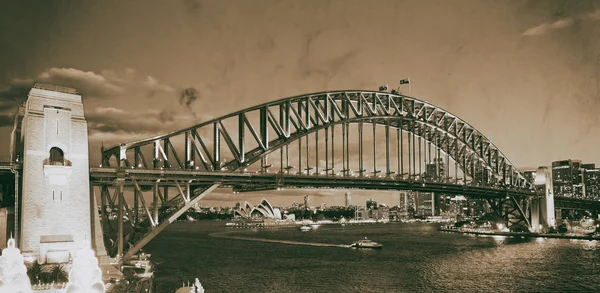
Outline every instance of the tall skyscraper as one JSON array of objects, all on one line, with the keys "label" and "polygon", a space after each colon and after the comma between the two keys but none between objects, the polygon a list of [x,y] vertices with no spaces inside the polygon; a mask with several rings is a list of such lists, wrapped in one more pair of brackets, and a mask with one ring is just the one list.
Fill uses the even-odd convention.
[{"label": "tall skyscraper", "polygon": [[309,195],[305,195],[304,198],[304,203],[305,209],[309,209],[310,208],[309,203],[310,203],[310,199]]},{"label": "tall skyscraper", "polygon": [[416,192],[415,207],[416,205],[416,214],[422,216],[431,216],[435,215],[435,200],[434,193],[428,192]]},{"label": "tall skyscraper", "polygon": [[583,193],[583,198],[589,200],[600,200],[600,169],[595,168],[595,164],[582,164],[583,189],[584,195]]},{"label": "tall skyscraper", "polygon": [[468,171],[473,173],[475,174],[471,174],[475,182],[479,182],[484,184],[489,183],[492,178],[490,171],[484,167],[482,161],[481,163],[480,161],[476,163],[474,167],[475,167],[474,170],[470,170]]},{"label": "tall skyscraper", "polygon": [[581,172],[581,160],[570,160],[565,160],[552,162],[552,170],[553,190],[555,196],[564,197],[582,197],[582,194],[577,193],[581,193],[581,189],[576,190],[576,185],[581,185],[581,180],[580,176]]},{"label": "tall skyscraper", "polygon": [[442,158],[436,158],[433,162],[426,165],[426,171],[425,178],[427,181],[440,182],[444,181],[445,177],[445,168],[444,159]]}]

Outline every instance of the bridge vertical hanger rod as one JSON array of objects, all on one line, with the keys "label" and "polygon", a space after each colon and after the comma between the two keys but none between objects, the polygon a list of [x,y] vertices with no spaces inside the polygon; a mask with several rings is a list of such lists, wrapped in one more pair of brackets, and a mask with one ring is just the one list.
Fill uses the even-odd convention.
[{"label": "bridge vertical hanger rod", "polygon": [[372,138],[373,144],[373,172],[374,176],[377,172],[376,161],[376,123],[373,122],[372,124],[373,132]]},{"label": "bridge vertical hanger rod", "polygon": [[359,122],[358,127],[358,141],[359,169],[359,176],[363,177],[363,146],[362,148],[363,140],[363,122]]},{"label": "bridge vertical hanger rod", "polygon": [[[409,180],[412,179],[412,168],[411,163],[412,165],[411,159],[412,155],[411,148],[411,131],[407,132],[408,151],[408,178]],[[408,129],[411,130],[411,122],[409,122]]]},{"label": "bridge vertical hanger rod", "polygon": [[466,185],[467,179],[467,175],[468,167],[466,164],[466,137],[466,131],[463,131],[463,139],[465,152],[462,156],[463,162],[463,179],[464,185]]},{"label": "bridge vertical hanger rod", "polygon": [[[390,119],[387,119],[386,124],[385,130],[386,144],[386,176],[390,176],[391,172],[390,167],[390,132],[389,134],[390,126]],[[389,107],[389,97],[388,95],[388,109]]]},{"label": "bridge vertical hanger rod", "polygon": [[[348,146],[349,146],[348,142],[349,138],[348,127],[348,123],[344,123],[340,126],[342,126],[342,156],[343,166],[344,166],[342,171],[344,175],[348,175],[350,169],[348,152],[349,154]],[[350,108],[349,103],[350,103],[348,99],[342,98],[342,110],[345,118],[347,119],[349,118]]]},{"label": "bridge vertical hanger rod", "polygon": [[[439,158],[437,155],[436,148],[437,150],[437,146],[432,140],[429,144],[428,149],[429,154],[430,164],[435,165],[435,170],[433,180],[434,178],[435,182],[440,182],[440,175],[441,177],[439,170]],[[437,131],[434,135],[434,137],[437,137]],[[432,152],[432,148],[433,150],[433,155]]]},{"label": "bridge vertical hanger rod", "polygon": [[244,113],[240,113],[238,119],[238,137],[239,141],[238,142],[238,146],[240,158],[240,163],[244,164],[245,160],[245,125],[244,121],[245,115]]},{"label": "bridge vertical hanger rod", "polygon": [[[436,160],[436,165],[437,167],[441,158],[441,150],[443,146],[442,145],[444,140],[442,140],[442,143],[437,145],[436,151],[437,149]],[[436,171],[438,182],[443,182],[443,178],[440,177],[443,176],[443,174],[439,174],[438,169],[436,169]],[[445,136],[447,142],[447,137],[445,134]]]},{"label": "bridge vertical hanger rod", "polygon": [[298,174],[303,174],[302,163],[302,140],[300,137],[298,140]]},{"label": "bridge vertical hanger rod", "polygon": [[[137,189],[134,189],[134,212],[133,221],[134,225],[137,225],[139,220],[139,216],[138,209],[139,211],[139,206],[138,202],[140,193]],[[138,168],[139,164],[139,154],[138,156],[139,151],[140,151],[138,146],[134,150],[134,164],[135,168]]]},{"label": "bridge vertical hanger rod", "polygon": [[347,175],[349,175],[350,169],[349,150],[349,139],[350,135],[349,130],[349,124],[345,122],[344,127],[346,128],[345,149],[346,147],[345,159],[347,168],[345,172],[346,172]]},{"label": "bridge vertical hanger rod", "polygon": [[310,162],[310,155],[309,140],[309,136],[308,134],[305,136],[306,140],[305,144],[306,148],[306,174],[309,175],[310,175],[310,169],[311,171]]},{"label": "bridge vertical hanger rod", "polygon": [[124,179],[117,179],[116,182],[117,186],[118,202],[118,228],[117,243],[118,247],[117,254],[119,258],[123,255],[124,238],[123,240],[123,224],[124,218],[123,220],[124,213],[123,209],[124,203],[123,191],[124,187]]},{"label": "bridge vertical hanger rod", "polygon": [[324,130],[325,142],[325,175],[328,175],[329,173],[329,131],[329,127],[326,127]]},{"label": "bridge vertical hanger rod", "polygon": [[342,160],[343,168],[342,172],[345,176],[348,169],[346,159],[346,139],[347,141],[346,126],[345,128],[346,123],[343,123],[342,126]]},{"label": "bridge vertical hanger rod", "polygon": [[319,175],[319,142],[318,135],[319,131],[317,130],[315,133],[315,171],[316,175]]},{"label": "bridge vertical hanger rod", "polygon": [[449,172],[450,155],[449,157],[450,149],[450,144],[448,140],[446,151],[445,153],[446,159],[445,170],[444,170],[446,174],[445,177],[445,183],[449,183],[450,171]]},{"label": "bridge vertical hanger rod", "polygon": [[[269,141],[268,132],[268,124],[267,107],[269,106],[265,106],[261,108],[260,108],[259,112],[260,126],[260,138],[262,142],[265,147],[265,153],[269,148],[269,144],[268,146]],[[261,173],[265,173],[267,172],[268,164],[268,154],[265,154],[261,159]]]},{"label": "bridge vertical hanger rod", "polygon": [[419,131],[418,146],[418,152],[419,168],[418,179],[421,180],[422,178],[422,159],[421,155],[422,151],[422,143],[421,145],[422,137],[422,129],[423,128],[419,127]]},{"label": "bridge vertical hanger rod", "polygon": [[218,124],[218,122],[214,122],[213,125],[213,152],[214,162],[213,169],[214,171],[218,171],[221,169],[220,166],[221,159],[220,154],[220,132]]},{"label": "bridge vertical hanger rod", "polygon": [[[458,184],[458,154],[458,149],[457,136],[456,139],[454,141],[454,161],[455,169],[455,184]],[[449,169],[449,166],[448,167]]]},{"label": "bridge vertical hanger rod", "polygon": [[[298,174],[303,174],[302,163],[302,154],[301,156],[302,150],[302,137],[301,137],[299,138],[298,139]],[[303,102],[299,101],[297,103],[297,108],[299,116],[298,117],[299,123],[297,124],[301,125],[301,121],[303,112],[301,111],[302,107],[302,103]]]},{"label": "bridge vertical hanger rod", "polygon": [[404,177],[403,154],[403,133],[402,128],[403,120],[399,121],[400,124],[397,129],[397,135],[398,143],[397,141],[398,153],[398,168],[399,174],[397,175]]},{"label": "bridge vertical hanger rod", "polygon": [[[427,144],[427,151],[426,151],[428,159],[426,157],[426,162],[429,164],[434,164],[436,163],[436,159],[434,157],[432,161],[431,148],[431,139],[433,138],[431,138],[426,142]],[[437,180],[436,179],[437,170],[434,175],[434,176],[433,180]],[[435,136],[435,133],[434,134]]]},{"label": "bridge vertical hanger rod", "polygon": [[417,143],[416,143],[415,124],[415,120],[412,120],[412,127],[411,125],[412,133],[412,150],[413,170],[413,180],[415,180],[417,179],[416,174],[417,176],[416,163],[417,156],[416,154],[416,150],[415,148]]},{"label": "bridge vertical hanger rod", "polygon": [[[305,135],[306,143],[306,174],[310,176],[310,169],[311,171],[310,162],[310,157],[309,138],[309,134]],[[309,107],[310,105],[309,101],[310,97],[306,97],[305,104],[306,102],[305,111],[305,123],[307,127],[307,130],[311,128],[310,119],[310,109]]]},{"label": "bridge vertical hanger rod", "polygon": [[[331,105],[329,109],[330,109],[331,113],[329,117],[331,126],[331,175],[335,175],[335,158],[334,160],[335,154],[335,123],[334,125],[335,119],[335,106]],[[332,99],[329,103],[335,103]]]},{"label": "bridge vertical hanger rod", "polygon": [[[287,135],[286,132],[285,124],[284,119],[285,121],[284,114],[284,109],[282,105],[279,105],[279,125],[283,131],[285,136]],[[283,174],[284,172],[283,159],[283,155],[284,149],[282,146],[280,149],[280,172],[278,173]]]}]

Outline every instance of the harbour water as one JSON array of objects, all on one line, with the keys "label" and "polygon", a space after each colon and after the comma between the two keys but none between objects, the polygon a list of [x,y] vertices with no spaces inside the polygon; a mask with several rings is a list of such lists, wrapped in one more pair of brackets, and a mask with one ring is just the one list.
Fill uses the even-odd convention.
[{"label": "harbour water", "polygon": [[[265,229],[225,229],[223,222],[200,221],[192,223],[175,223],[150,243],[145,249],[158,264],[156,270],[157,292],[174,292],[185,280],[193,281],[197,276],[207,292],[596,292],[600,287],[600,243],[585,240],[508,238],[503,236],[478,236],[436,231],[440,224],[415,223],[358,225],[323,225],[314,231],[302,232],[297,228]],[[358,250],[337,246],[348,244],[365,236],[384,245],[382,250]]]}]

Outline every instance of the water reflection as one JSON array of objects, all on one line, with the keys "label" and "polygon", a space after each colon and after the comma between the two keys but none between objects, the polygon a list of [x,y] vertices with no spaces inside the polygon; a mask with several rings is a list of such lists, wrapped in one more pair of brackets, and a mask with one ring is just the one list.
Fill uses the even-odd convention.
[{"label": "water reflection", "polygon": [[[147,249],[161,264],[156,273],[158,287],[156,292],[172,292],[181,285],[182,280],[203,275],[202,282],[207,291],[216,290],[227,292],[593,292],[599,287],[597,242],[572,242],[562,239],[544,239],[541,245],[536,238],[478,236],[438,232],[437,225],[419,224],[396,224],[352,226],[336,229],[324,226],[313,233],[303,233],[297,229],[263,229],[259,231],[244,230],[235,236],[285,241],[348,244],[365,236],[385,245],[382,250],[357,250],[301,245],[286,245],[274,242],[243,241],[211,236],[215,233],[229,232],[225,227],[207,223],[177,223],[149,243]],[[183,237],[189,241],[179,241]],[[588,247],[593,251],[583,251]]]}]

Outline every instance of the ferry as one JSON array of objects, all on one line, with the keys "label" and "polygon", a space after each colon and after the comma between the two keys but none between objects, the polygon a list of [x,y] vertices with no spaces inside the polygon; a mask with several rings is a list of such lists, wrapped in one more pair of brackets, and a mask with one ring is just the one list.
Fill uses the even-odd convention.
[{"label": "ferry", "polygon": [[307,225],[304,225],[299,228],[299,229],[304,232],[311,231],[313,228],[311,226]]},{"label": "ferry", "polygon": [[362,239],[355,242],[350,245],[350,247],[355,248],[363,248],[378,249],[382,248],[383,245],[381,244],[370,240],[365,237],[365,239]]}]

